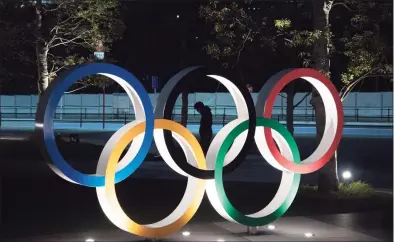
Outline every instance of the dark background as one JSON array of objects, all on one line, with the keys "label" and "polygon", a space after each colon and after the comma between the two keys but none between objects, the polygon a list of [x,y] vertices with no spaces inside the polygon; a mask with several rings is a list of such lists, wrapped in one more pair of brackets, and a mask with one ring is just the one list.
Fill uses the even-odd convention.
[{"label": "dark background", "polygon": [[[220,62],[214,60],[203,51],[204,44],[212,37],[210,33],[212,26],[199,17],[199,7],[209,1],[145,1],[136,1],[124,0],[122,4],[122,17],[125,27],[122,39],[118,40],[113,43],[111,52],[105,54],[116,60],[116,64],[125,68],[134,74],[142,81],[149,92],[153,91],[151,85],[151,76],[159,76],[160,88],[173,75],[185,67],[196,65],[208,66],[225,74],[227,78],[235,81],[240,78],[237,72],[231,68],[223,69]],[[265,52],[261,54],[256,52],[256,55],[248,56],[247,61],[243,61],[242,67],[245,81],[252,84],[255,91],[259,90],[266,80],[272,75],[285,68],[297,68],[302,66],[295,66],[275,53]],[[31,77],[19,76],[6,83],[2,88],[1,94],[9,95],[20,94],[37,94],[35,66],[24,66],[11,61],[7,63],[9,69],[31,68],[23,71],[31,73]],[[336,38],[340,38],[339,34],[343,32],[343,28],[349,21],[350,16],[342,11],[347,10],[339,8],[331,13],[332,31]],[[373,78],[362,83],[356,91],[392,91],[392,84],[388,81],[383,81],[378,78]],[[332,80],[336,86],[340,87],[340,74],[344,69],[346,60],[341,56],[334,54],[331,59]],[[263,14],[267,4],[276,4],[284,7],[290,4],[286,1],[269,1],[253,1],[246,7],[255,14]],[[193,86],[192,91],[217,92],[226,91],[223,87],[211,82],[201,82]],[[310,16],[303,15],[296,21],[306,28],[311,28]],[[382,30],[387,33],[387,37],[392,43],[392,22],[381,26]],[[297,82],[296,91],[301,92],[310,91],[310,85]],[[107,89],[106,93],[124,91],[115,83]],[[101,93],[101,88],[82,89],[84,93]],[[23,21],[31,16],[15,16],[15,21]],[[35,52],[31,48],[24,51]],[[382,4],[388,3],[382,0]],[[388,7],[393,8],[389,3]]]}]

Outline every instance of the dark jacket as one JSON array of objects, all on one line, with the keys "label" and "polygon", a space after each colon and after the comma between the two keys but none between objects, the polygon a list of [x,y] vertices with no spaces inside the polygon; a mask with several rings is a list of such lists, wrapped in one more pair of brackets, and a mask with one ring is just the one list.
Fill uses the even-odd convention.
[{"label": "dark jacket", "polygon": [[204,134],[208,133],[212,133],[212,115],[211,110],[208,106],[204,106],[203,110],[202,108],[200,115],[201,113],[200,127],[199,132],[200,134],[204,133]]}]

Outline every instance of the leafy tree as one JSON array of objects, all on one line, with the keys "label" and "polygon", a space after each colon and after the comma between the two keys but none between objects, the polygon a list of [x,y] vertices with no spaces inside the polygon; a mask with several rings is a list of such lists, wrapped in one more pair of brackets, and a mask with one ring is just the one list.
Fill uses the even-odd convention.
[{"label": "leafy tree", "polygon": [[377,3],[374,0],[361,3],[346,4],[347,10],[353,13],[350,19],[350,26],[344,32],[343,36],[339,39],[343,44],[343,53],[348,59],[348,64],[345,72],[341,73],[343,86],[341,90],[341,98],[345,99],[348,94],[359,84],[365,80],[379,78],[386,80],[393,80],[392,41],[392,35],[386,34],[392,32],[393,26],[392,17],[393,19],[392,7],[386,6],[391,4]]},{"label": "leafy tree", "polygon": [[[105,76],[101,75],[96,75],[92,76],[87,76],[81,79],[82,80],[77,80],[72,86],[70,91],[66,92],[68,93],[72,93],[77,92],[83,89],[91,87],[97,87],[103,90],[103,94],[105,91],[105,89],[113,83],[113,80]],[[70,56],[66,58],[65,57],[62,64],[61,62],[62,69],[66,69],[73,66],[83,64],[95,62],[99,62],[94,57],[90,56],[86,57],[75,55],[74,56]],[[111,58],[105,58],[105,62],[108,63],[116,63],[116,60],[115,60]]]},{"label": "leafy tree", "polygon": [[51,80],[56,76],[58,72],[68,67],[69,65],[82,62],[90,58],[91,52],[97,47],[97,43],[102,42],[106,47],[103,51],[108,51],[109,44],[120,36],[120,32],[115,30],[121,26],[119,15],[119,0],[25,0],[12,1],[8,0],[3,0],[6,4],[11,5],[14,9],[14,14],[25,15],[27,20],[14,22],[13,28],[21,30],[18,32],[24,36],[24,45],[30,47],[19,55],[20,59],[32,64],[36,64],[38,77],[38,88],[39,94],[43,93]]},{"label": "leafy tree", "polygon": [[[330,76],[330,64],[331,56],[335,52],[347,57],[348,61],[345,70],[342,74],[342,81],[344,85],[341,93],[343,99],[356,84],[372,75],[392,78],[392,66],[391,51],[387,51],[391,46],[392,39],[387,39],[381,29],[383,19],[390,22],[386,31],[392,32],[391,12],[392,7],[385,7],[376,1],[368,0],[359,1],[351,0],[315,0],[310,2],[304,1],[291,1],[275,7],[276,3],[268,2],[261,3],[261,10],[257,12],[251,11],[248,5],[235,2],[226,2],[212,1],[208,4],[201,7],[200,13],[212,26],[213,39],[208,42],[205,49],[212,57],[224,63],[228,67],[229,63],[233,63],[232,67],[239,65],[243,53],[251,61],[261,65],[255,56],[265,56],[271,50],[288,60],[292,67],[297,66],[297,62],[301,62],[305,66],[309,66]],[[325,191],[338,190],[337,160],[336,153],[324,168],[319,171],[319,191]],[[319,143],[324,133],[325,123],[325,116],[324,105],[318,92],[313,87],[311,101],[316,117],[317,140]],[[342,12],[334,12],[342,17],[351,16],[348,24],[342,22],[346,27],[341,36],[338,44],[331,31],[330,18],[334,10],[342,9]],[[288,86],[286,91],[289,95],[287,101],[287,121],[288,129],[292,132],[292,103],[291,86]],[[305,14],[311,25],[299,21]]]},{"label": "leafy tree", "polygon": [[[312,27],[301,30],[299,26],[304,26],[308,17],[300,19],[299,12],[303,12],[307,13],[309,6],[304,4],[300,1],[294,1],[285,5],[283,3],[267,2],[261,4],[261,8],[255,5],[251,6],[247,1],[246,4],[237,1],[227,2],[212,1],[208,4],[201,6],[200,10],[200,14],[208,23],[212,25],[212,39],[209,40],[204,48],[207,53],[217,60],[223,63],[223,67],[237,68],[243,81],[244,80],[242,67],[245,62],[248,65],[254,65],[257,70],[265,64],[268,54],[271,58],[274,54],[279,61],[288,60],[288,63],[282,63],[282,68],[298,66],[309,66],[313,43],[319,36],[321,32],[313,31]],[[293,110],[306,98],[308,94],[298,103],[294,105],[295,88],[294,81],[287,86],[285,90],[287,98],[287,108],[286,117],[288,130],[292,133],[294,132],[293,117]]]},{"label": "leafy tree", "polygon": [[[362,1],[348,0],[341,1],[335,0],[316,0],[312,2],[314,18],[313,17],[314,29],[323,32],[314,44],[314,50],[312,55],[313,67],[330,76],[330,59],[332,54],[336,49],[333,43],[330,20],[330,15],[336,10],[341,7],[351,11],[344,14],[352,16],[350,21],[351,25],[350,31],[345,31],[345,35],[341,40],[345,43],[344,48],[344,55],[350,59],[346,70],[342,75],[342,80],[345,85],[341,94],[343,99],[357,83],[373,74],[384,75],[392,75],[392,60],[390,65],[387,58],[388,54],[386,48],[392,44],[387,45],[379,30],[381,25],[383,16],[391,18],[386,10],[385,15],[381,12],[388,6],[381,1],[366,0]],[[336,153],[330,160],[326,166],[319,170],[319,191],[325,191],[338,190],[337,161]],[[317,140],[320,141],[324,133],[325,123],[325,112],[321,97],[317,91],[313,89],[311,103],[315,109],[316,119]],[[391,28],[390,32],[392,32],[392,23]],[[390,7],[392,10],[392,2]]]}]

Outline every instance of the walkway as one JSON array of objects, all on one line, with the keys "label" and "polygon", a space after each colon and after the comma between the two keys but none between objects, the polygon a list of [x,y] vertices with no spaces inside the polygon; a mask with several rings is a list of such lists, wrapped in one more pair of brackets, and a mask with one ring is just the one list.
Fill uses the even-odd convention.
[{"label": "walkway", "polygon": [[[390,224],[382,225],[388,221],[382,212],[376,212],[372,213],[324,215],[309,217],[303,217],[299,216],[291,217],[283,217],[273,223],[270,230],[268,226],[260,227],[257,235],[249,235],[245,226],[230,222],[190,223],[181,230],[165,238],[165,241],[240,241],[342,241],[392,241],[392,235],[389,228]],[[2,240],[5,242],[20,242],[24,241],[37,242],[70,241],[86,241],[89,237],[96,242],[103,241],[143,241],[143,238],[132,235],[114,227],[103,230],[85,231],[82,227],[78,233],[60,234],[32,237],[27,237],[8,239]],[[181,233],[186,231],[190,232],[190,236],[185,236]],[[312,237],[305,237],[308,233],[312,234]]]},{"label": "walkway", "polygon": [[[345,134],[350,132],[358,130],[374,136],[359,140],[360,135],[354,135],[354,137],[344,137],[341,142],[338,151],[338,171],[340,176],[343,171],[347,170],[351,171],[353,180],[362,180],[369,183],[378,188],[392,188],[392,168],[392,136],[376,136],[373,128],[363,127],[345,127]],[[252,149],[245,161],[238,169],[226,176],[226,180],[230,181],[267,182],[278,182],[282,174],[264,161],[260,154]],[[183,178],[174,172],[158,157],[157,159],[150,158],[149,160],[145,160],[139,169],[131,176],[134,178],[145,178],[150,177],[158,179],[173,179],[177,180]],[[43,161],[35,162],[18,160],[18,162],[3,159],[0,163],[0,169],[8,174],[15,173],[29,174],[36,173],[43,175],[52,173]],[[103,146],[112,135],[114,131],[102,132],[97,132],[85,129],[83,134],[80,135],[80,142],[93,144]],[[296,140],[303,158],[307,157],[314,151],[316,146],[314,138],[311,133],[307,136],[296,136]],[[16,140],[25,138],[26,132],[21,131],[17,132],[9,130],[1,132],[0,139]],[[90,172],[94,170],[97,164],[97,158],[87,159],[81,161],[70,162],[79,166],[83,163],[86,167]],[[316,184],[318,173],[314,173],[302,176],[302,183],[307,184]],[[153,143],[150,152],[154,154],[158,154],[154,142]],[[387,130],[382,129],[383,134],[392,135],[392,129]],[[82,132],[79,130],[70,130],[67,132]],[[98,157],[100,153],[92,154],[92,157]],[[371,152],[370,147],[374,147],[374,152]],[[72,147],[78,148],[78,144]]]}]

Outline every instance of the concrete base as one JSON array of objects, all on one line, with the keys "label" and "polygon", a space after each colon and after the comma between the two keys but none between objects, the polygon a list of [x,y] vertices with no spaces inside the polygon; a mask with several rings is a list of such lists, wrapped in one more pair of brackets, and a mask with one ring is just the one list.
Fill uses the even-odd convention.
[{"label": "concrete base", "polygon": [[250,235],[257,235],[259,231],[259,227],[249,227],[248,225],[247,229],[247,233]]}]

